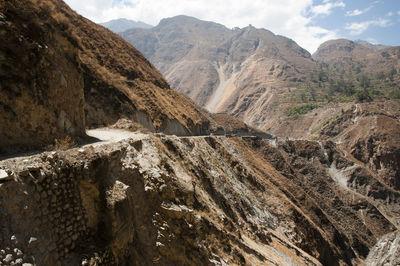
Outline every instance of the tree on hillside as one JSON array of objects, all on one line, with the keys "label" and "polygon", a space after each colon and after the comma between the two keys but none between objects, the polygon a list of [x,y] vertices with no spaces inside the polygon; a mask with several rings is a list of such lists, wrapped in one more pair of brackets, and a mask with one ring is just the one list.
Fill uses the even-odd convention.
[{"label": "tree on hillside", "polygon": [[362,75],[360,79],[360,85],[364,90],[370,87],[371,83],[370,78],[368,76],[364,75]]}]

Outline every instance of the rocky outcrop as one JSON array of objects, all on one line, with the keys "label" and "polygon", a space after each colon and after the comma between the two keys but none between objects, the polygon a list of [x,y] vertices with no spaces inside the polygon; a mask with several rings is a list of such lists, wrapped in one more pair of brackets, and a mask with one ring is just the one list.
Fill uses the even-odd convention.
[{"label": "rocky outcrop", "polygon": [[[333,144],[304,141],[279,141],[274,144],[257,137],[181,137],[136,133],[131,133],[131,138],[118,143],[100,144],[60,152],[48,152],[28,158],[9,159],[0,163],[2,179],[0,186],[1,227],[0,236],[0,258],[5,265],[16,261],[41,265],[74,265],[78,263],[93,265],[97,263],[108,265],[189,264],[253,264],[318,265],[357,264],[365,258],[378,239],[391,232],[399,225],[399,194],[384,186],[361,166],[347,160]],[[330,169],[338,169],[342,174],[332,173]],[[341,176],[348,178],[344,185]]]},{"label": "rocky outcrop", "polygon": [[381,238],[378,242],[373,248],[368,256],[367,260],[365,261],[365,265],[377,266],[380,265],[400,265],[400,235],[399,231],[386,235]]}]

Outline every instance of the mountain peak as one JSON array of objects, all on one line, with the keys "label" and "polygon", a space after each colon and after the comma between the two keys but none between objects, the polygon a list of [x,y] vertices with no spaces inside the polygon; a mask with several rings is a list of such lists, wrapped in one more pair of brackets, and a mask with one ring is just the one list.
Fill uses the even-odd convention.
[{"label": "mountain peak", "polygon": [[129,19],[124,18],[121,18],[112,20],[102,23],[99,24],[101,25],[116,33],[121,32],[123,32],[129,29],[136,28],[143,28],[148,29],[153,27],[153,26],[140,21],[129,20]]},{"label": "mountain peak", "polygon": [[375,51],[378,51],[386,48],[391,47],[391,46],[379,44],[373,44],[367,41],[363,40],[355,40],[354,42],[363,46],[367,48],[371,49]]}]

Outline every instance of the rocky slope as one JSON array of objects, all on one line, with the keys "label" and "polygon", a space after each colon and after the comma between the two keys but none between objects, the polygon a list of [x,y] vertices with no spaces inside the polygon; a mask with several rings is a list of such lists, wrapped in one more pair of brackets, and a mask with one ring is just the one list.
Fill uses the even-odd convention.
[{"label": "rocky slope", "polygon": [[[236,114],[241,112],[241,117],[246,117],[255,112],[261,114],[269,96],[277,92],[272,87],[280,89],[288,86],[290,82],[305,80],[304,71],[315,65],[311,57],[311,55],[291,40],[284,37],[275,35],[271,32],[263,29],[257,29],[251,26],[241,29],[228,29],[222,25],[216,23],[202,21],[188,16],[179,16],[162,20],[159,25],[149,30],[134,29],[121,33],[122,37],[139,49],[166,77],[174,89],[184,93],[193,99],[197,103],[213,112],[225,111]],[[254,106],[258,106],[257,110],[249,108],[249,101]],[[255,103],[256,98],[264,102]]]},{"label": "rocky slope", "polygon": [[53,142],[55,138],[61,138],[67,134],[76,137],[83,136],[85,131],[84,102],[84,82],[81,69],[79,67],[78,48],[63,33],[54,19],[48,16],[48,12],[35,6],[29,1],[23,4],[16,1],[0,1],[0,34],[1,38],[0,51],[0,153],[24,147],[36,148]]},{"label": "rocky slope", "polygon": [[182,137],[136,133],[129,139],[116,143],[102,144],[61,152],[49,152],[28,158],[11,159],[1,162],[0,206],[2,210],[0,219],[1,259],[5,264],[16,261],[44,265],[75,265],[79,263],[94,265],[144,265],[153,264],[226,265],[249,264],[321,265],[360,264],[377,241],[400,226],[400,194],[382,183],[359,163],[348,160],[331,142],[295,141],[279,141],[272,143],[257,137]]},{"label": "rocky slope", "polygon": [[320,137],[333,140],[337,143],[351,156],[365,165],[372,171],[379,175],[381,181],[395,189],[400,191],[400,124],[398,104],[388,101],[384,103],[372,104],[357,104],[344,111],[323,128]]},{"label": "rocky slope", "polygon": [[186,97],[172,90],[159,72],[133,47],[117,35],[102,27],[78,15],[62,2],[57,0],[41,2],[33,1],[2,1],[0,4],[2,41],[1,46],[1,96],[0,131],[3,136],[0,141],[0,148],[4,150],[30,146],[41,147],[67,135],[78,137],[84,135],[85,126],[94,127],[115,124],[120,118],[127,118],[138,122],[151,131],[161,131],[180,135],[201,134],[209,131],[214,125],[207,114]]},{"label": "rocky slope", "polygon": [[367,42],[359,41],[352,41],[344,39],[337,39],[328,41],[320,45],[316,52],[313,54],[313,58],[318,61],[330,63],[334,62],[347,61],[353,61],[355,62],[364,60],[366,62],[377,59],[372,57],[380,56],[383,58],[389,57],[384,55],[392,50],[394,54],[393,60],[397,55],[396,50],[398,50],[398,47],[383,46],[373,45]]}]

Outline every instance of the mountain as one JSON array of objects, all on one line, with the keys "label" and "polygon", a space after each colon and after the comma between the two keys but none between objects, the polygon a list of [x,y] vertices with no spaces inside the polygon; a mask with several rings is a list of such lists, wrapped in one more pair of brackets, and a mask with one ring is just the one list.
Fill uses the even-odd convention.
[{"label": "mountain", "polygon": [[[379,265],[388,260],[396,262],[400,251],[396,246],[400,224],[400,194],[398,188],[399,109],[396,101],[349,104],[352,108],[343,110],[321,129],[320,140],[278,138],[250,127],[238,119],[225,114],[207,114],[187,97],[171,89],[160,73],[135,48],[108,30],[76,14],[62,0],[0,1],[1,66],[0,139],[11,148],[51,143],[51,137],[64,138],[93,137],[79,146],[60,145],[49,151],[36,150],[35,155],[13,154],[0,160],[0,265],[9,265],[298,265]],[[282,53],[281,58],[297,58],[297,52]],[[239,47],[237,54],[230,54],[234,62],[242,60]],[[254,36],[252,27],[243,30],[242,35]],[[207,26],[224,31],[223,27],[211,23]],[[311,61],[308,53],[300,60]],[[249,47],[244,44],[240,41],[234,46]],[[271,35],[281,41],[288,40]]]},{"label": "mountain", "polygon": [[372,49],[376,51],[378,51],[382,49],[389,48],[390,46],[378,44],[372,44],[366,41],[362,40],[356,40],[355,43],[360,44],[370,49]]},{"label": "mountain", "polygon": [[354,42],[346,39],[330,40],[322,44],[313,55],[313,58],[319,62],[324,63],[327,68],[331,71],[331,76],[335,74],[334,72],[349,72],[348,75],[364,74],[369,76],[371,80],[378,79],[381,81],[388,77],[393,83],[398,77],[398,70],[400,66],[400,47],[382,46],[378,46],[363,42],[358,41]]},{"label": "mountain", "polygon": [[140,21],[135,21],[127,19],[121,18],[119,19],[111,20],[107,22],[101,23],[99,24],[101,25],[116,33],[125,31],[129,29],[136,28],[144,28],[146,29],[154,27],[150,25]]},{"label": "mountain", "polygon": [[250,125],[280,136],[311,138],[318,134],[322,127],[337,116],[343,108],[348,108],[351,102],[370,100],[385,101],[386,98],[399,99],[400,95],[397,84],[400,80],[399,47],[388,47],[368,45],[364,42],[354,42],[342,39],[329,41],[321,45],[316,53],[312,56],[290,39],[276,35],[269,31],[252,27],[229,29],[217,23],[202,21],[188,16],[179,16],[162,20],[159,25],[151,29],[132,29],[119,34],[134,45],[161,71],[173,88],[187,95],[197,103],[211,112],[224,112],[239,118]]},{"label": "mountain", "polygon": [[120,35],[140,50],[166,77],[173,88],[187,95],[200,105],[212,112],[227,112],[239,117],[252,125],[263,128],[262,123],[267,119],[266,114],[268,107],[272,104],[274,96],[284,93],[294,82],[301,82],[307,79],[306,75],[316,64],[309,53],[291,40],[263,29],[257,29],[251,26],[241,29],[228,29],[224,26],[216,23],[202,21],[188,16],[179,16],[162,20],[157,26],[151,29],[130,29]]},{"label": "mountain", "polygon": [[[47,4],[35,5],[29,1],[19,14],[10,13],[9,17],[4,13],[1,33],[4,40],[1,45],[1,94],[0,105],[3,110],[0,114],[1,128],[0,150],[12,152],[24,148],[40,148],[68,135],[77,140],[85,137],[85,127],[107,126],[115,123],[123,117],[139,122],[151,131],[175,132],[177,135],[208,132],[213,123],[203,111],[186,97],[171,89],[160,73],[133,47],[118,36],[105,29],[74,13],[63,3],[51,1]],[[13,8],[5,8],[3,3],[4,10],[16,10]]]}]

